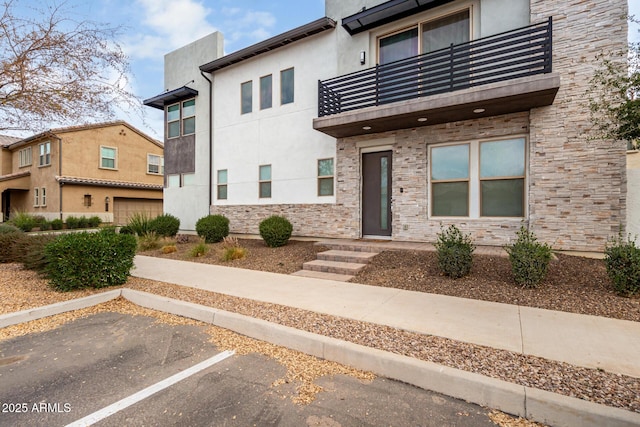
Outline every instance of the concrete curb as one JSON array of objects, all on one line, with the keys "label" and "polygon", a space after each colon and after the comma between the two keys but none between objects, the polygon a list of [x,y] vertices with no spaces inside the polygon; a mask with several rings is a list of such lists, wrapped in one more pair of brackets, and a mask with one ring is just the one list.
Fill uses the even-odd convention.
[{"label": "concrete curb", "polygon": [[489,377],[367,347],[230,312],[125,288],[66,302],[0,316],[0,327],[6,326],[91,306],[122,296],[136,305],[203,321],[254,338],[291,348],[321,358],[337,362],[426,389],[543,423],[559,427],[579,426],[584,427],[632,427],[640,425],[640,414],[532,388],[522,386]]}]

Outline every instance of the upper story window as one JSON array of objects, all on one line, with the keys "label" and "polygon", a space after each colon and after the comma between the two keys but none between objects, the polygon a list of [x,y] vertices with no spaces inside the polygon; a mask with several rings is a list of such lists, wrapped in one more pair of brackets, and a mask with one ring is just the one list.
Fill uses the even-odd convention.
[{"label": "upper story window", "polygon": [[282,70],[280,73],[280,81],[281,103],[282,105],[294,102],[294,67],[286,70]]},{"label": "upper story window", "polygon": [[252,81],[248,81],[241,84],[241,114],[246,114],[252,112],[252,92],[253,90],[252,85]]},{"label": "upper story window", "polygon": [[454,13],[418,24],[414,26],[384,37],[380,37],[378,43],[378,64],[385,64],[441,49],[449,46],[470,41],[471,16],[470,9],[466,9]]},{"label": "upper story window", "polygon": [[503,140],[485,141],[474,141],[458,144],[437,145],[430,148],[431,216],[461,216],[474,218],[485,217],[525,217],[526,142],[523,137]]},{"label": "upper story window", "polygon": [[150,174],[157,174],[161,175],[164,174],[164,161],[163,156],[156,155],[152,154],[148,154],[147,172]]},{"label": "upper story window", "polygon": [[100,149],[101,156],[100,165],[101,168],[112,169],[117,169],[117,149],[112,147],[101,146]]},{"label": "upper story window", "polygon": [[49,141],[39,144],[39,166],[47,166],[51,164],[51,145]]},{"label": "upper story window", "polygon": [[267,109],[272,107],[272,75],[268,75],[260,78],[260,109]]},{"label": "upper story window", "polygon": [[195,98],[175,104],[169,105],[167,108],[166,119],[167,123],[166,134],[168,139],[186,135],[195,134]]},{"label": "upper story window", "polygon": [[19,167],[31,166],[32,162],[32,147],[27,147],[19,151]]}]

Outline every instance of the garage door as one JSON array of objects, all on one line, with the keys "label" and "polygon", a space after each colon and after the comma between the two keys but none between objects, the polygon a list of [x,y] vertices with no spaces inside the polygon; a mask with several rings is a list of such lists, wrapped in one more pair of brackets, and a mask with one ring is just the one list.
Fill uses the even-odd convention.
[{"label": "garage door", "polygon": [[117,225],[126,225],[133,214],[138,213],[144,213],[153,218],[163,213],[163,200],[130,198],[114,198],[114,223]]}]

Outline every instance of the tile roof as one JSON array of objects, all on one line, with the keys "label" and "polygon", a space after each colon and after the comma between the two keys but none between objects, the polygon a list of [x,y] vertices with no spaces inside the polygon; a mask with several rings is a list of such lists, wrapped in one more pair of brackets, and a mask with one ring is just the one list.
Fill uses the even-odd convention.
[{"label": "tile roof", "polygon": [[0,146],[7,146],[12,144],[21,140],[22,138],[5,135],[0,135]]},{"label": "tile roof", "polygon": [[56,180],[61,183],[68,184],[77,184],[95,186],[141,189],[160,190],[164,189],[162,184],[151,184],[136,182],[120,181],[78,177],[56,176]]},{"label": "tile roof", "polygon": [[5,181],[26,176],[30,176],[31,172],[29,171],[21,171],[23,172],[18,172],[4,175],[0,176],[0,181]]}]

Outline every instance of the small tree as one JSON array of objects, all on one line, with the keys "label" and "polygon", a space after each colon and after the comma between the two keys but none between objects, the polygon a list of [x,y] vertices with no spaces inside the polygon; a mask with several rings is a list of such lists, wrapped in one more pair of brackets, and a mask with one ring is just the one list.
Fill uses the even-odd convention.
[{"label": "small tree", "polygon": [[[596,129],[596,136],[600,138],[626,141],[629,145],[640,138],[640,42],[629,43],[626,51],[608,52],[601,53],[597,58],[599,66],[590,81],[590,88],[587,92],[592,121]],[[632,15],[629,19],[630,24],[640,24]]]},{"label": "small tree", "polygon": [[14,0],[5,0],[0,5],[0,130],[21,130],[40,131],[49,127],[51,123],[69,123],[76,124],[92,119],[112,119],[115,115],[117,105],[126,106],[129,111],[135,111],[142,115],[141,104],[136,96],[126,90],[129,68],[128,59],[116,41],[121,29],[89,21],[77,21],[65,15],[66,11],[60,6],[47,7],[47,1],[36,7],[36,2],[26,2],[25,6]]}]

